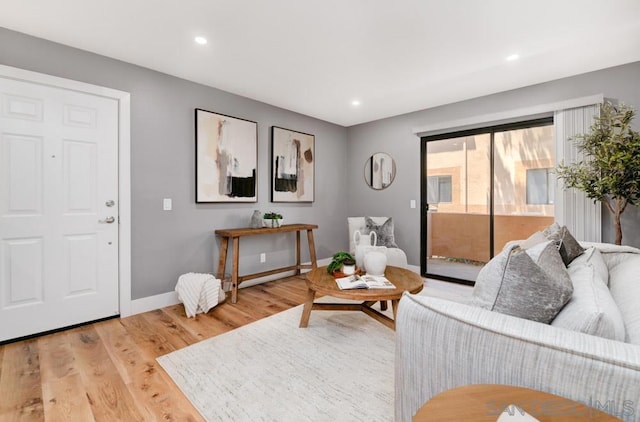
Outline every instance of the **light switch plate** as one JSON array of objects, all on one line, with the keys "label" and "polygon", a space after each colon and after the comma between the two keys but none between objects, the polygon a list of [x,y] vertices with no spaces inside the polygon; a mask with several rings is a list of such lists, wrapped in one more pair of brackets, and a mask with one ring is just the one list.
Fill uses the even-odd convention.
[{"label": "light switch plate", "polygon": [[410,208],[415,209],[416,207],[416,200],[412,200],[414,199],[410,200]]},{"label": "light switch plate", "polygon": [[170,198],[164,198],[163,201],[163,210],[167,211],[172,210],[172,199]]}]

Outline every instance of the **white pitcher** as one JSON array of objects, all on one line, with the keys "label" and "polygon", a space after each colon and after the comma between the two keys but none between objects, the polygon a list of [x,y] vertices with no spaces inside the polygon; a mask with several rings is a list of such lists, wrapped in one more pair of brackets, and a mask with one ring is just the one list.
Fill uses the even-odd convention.
[{"label": "white pitcher", "polygon": [[356,266],[364,270],[364,257],[365,253],[374,249],[377,243],[377,236],[375,232],[370,232],[369,235],[362,235],[360,231],[356,230],[353,235],[353,241],[355,248]]}]

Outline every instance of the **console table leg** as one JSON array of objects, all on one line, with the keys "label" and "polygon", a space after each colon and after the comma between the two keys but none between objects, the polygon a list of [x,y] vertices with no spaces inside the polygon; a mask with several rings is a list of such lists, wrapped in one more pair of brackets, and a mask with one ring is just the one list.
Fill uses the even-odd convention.
[{"label": "console table leg", "polygon": [[235,304],[237,302],[238,292],[238,284],[239,262],[239,238],[234,236],[233,241],[232,266],[232,298],[231,303]]},{"label": "console table leg", "polygon": [[312,268],[312,269],[316,269],[317,267],[317,263],[315,246],[313,232],[311,229],[308,229],[307,232],[309,251]]},{"label": "console table leg", "polygon": [[221,240],[219,255],[219,260],[217,270],[217,277],[220,281],[224,280],[224,276],[226,265],[226,261],[228,249],[228,237],[222,237]]},{"label": "console table leg", "polygon": [[300,264],[301,266],[301,240],[300,231],[296,231],[296,270],[295,275],[300,275],[301,273]]}]

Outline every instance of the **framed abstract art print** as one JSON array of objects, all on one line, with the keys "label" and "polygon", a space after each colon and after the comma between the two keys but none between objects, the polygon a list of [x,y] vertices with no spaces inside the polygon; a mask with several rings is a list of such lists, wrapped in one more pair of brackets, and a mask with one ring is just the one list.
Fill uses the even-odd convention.
[{"label": "framed abstract art print", "polygon": [[271,127],[272,148],[271,202],[313,202],[314,198],[315,136],[310,134],[295,131],[275,126]]},{"label": "framed abstract art print", "polygon": [[196,138],[196,203],[225,202],[257,202],[257,123],[252,121],[233,117],[201,109],[195,109]]}]

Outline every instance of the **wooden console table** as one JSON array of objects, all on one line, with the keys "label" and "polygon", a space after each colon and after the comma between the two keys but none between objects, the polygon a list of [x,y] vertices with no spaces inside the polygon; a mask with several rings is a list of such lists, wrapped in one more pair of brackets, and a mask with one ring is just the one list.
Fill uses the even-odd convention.
[{"label": "wooden console table", "polygon": [[[232,284],[232,304],[237,302],[239,284],[245,281],[278,273],[295,270],[297,276],[302,272],[299,270],[308,268],[313,269],[317,268],[317,264],[314,240],[312,230],[319,227],[314,224],[290,224],[275,228],[268,227],[262,228],[240,228],[215,230],[215,234],[221,237],[220,253],[219,260],[217,277],[222,280],[224,276],[229,245],[229,240],[232,239],[233,247],[231,280]],[[239,241],[241,237],[270,234],[285,233],[296,232],[296,264],[291,266],[284,267],[247,275],[239,276]],[[306,230],[311,264],[301,264],[301,245],[300,232]]]}]

